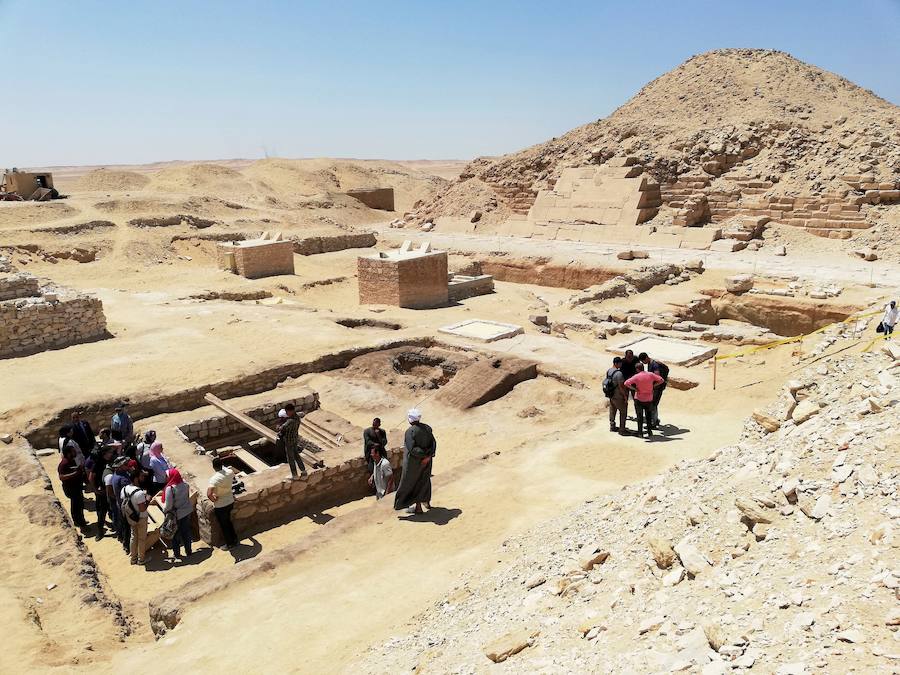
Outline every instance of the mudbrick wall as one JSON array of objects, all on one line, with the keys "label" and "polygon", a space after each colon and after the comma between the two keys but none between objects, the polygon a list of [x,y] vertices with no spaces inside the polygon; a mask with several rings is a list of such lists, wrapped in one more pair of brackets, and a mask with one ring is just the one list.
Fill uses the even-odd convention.
[{"label": "mudbrick wall", "polygon": [[[360,456],[338,465],[311,472],[306,479],[290,480],[287,466],[281,465],[244,477],[246,492],[237,495],[232,513],[232,520],[239,537],[245,537],[267,529],[317,508],[324,508],[363,497],[372,492],[367,484],[368,474],[364,458]],[[222,545],[223,538],[214,514],[214,506],[208,499],[202,499],[197,506],[201,539],[212,545]],[[399,469],[404,451],[400,447],[389,451],[389,459],[395,470],[395,484],[399,477]]]},{"label": "mudbrick wall", "polygon": [[863,204],[900,203],[900,185],[895,182],[876,182],[874,176],[842,176],[849,189],[809,196],[777,196],[769,194],[774,186],[771,181],[754,178],[731,176],[722,176],[722,187],[711,188],[712,177],[700,175],[684,175],[675,182],[662,187],[661,196],[665,205],[685,211],[675,216],[676,224],[689,225],[699,222],[696,218],[705,213],[714,224],[736,215],[765,216],[786,224],[804,228],[812,234],[830,238],[848,239],[854,230],[869,228],[862,210]]},{"label": "mudbrick wall", "polygon": [[359,232],[330,236],[319,236],[302,238],[294,240],[294,253],[302,255],[312,255],[338,251],[355,248],[367,248],[375,246],[377,242],[374,232]]},{"label": "mudbrick wall", "polygon": [[7,286],[7,292],[23,293],[28,292],[32,297],[22,297],[0,301],[0,358],[18,357],[76,344],[109,337],[101,299],[60,288],[42,288],[37,296],[33,291],[36,279],[20,279]]},{"label": "mudbrick wall", "polygon": [[47,420],[34,424],[25,435],[35,447],[47,447],[55,444],[59,427],[69,420],[73,411],[80,410],[95,428],[106,426],[114,413],[116,404],[123,399],[129,401],[129,413],[136,420],[166,413],[195,409],[207,405],[204,396],[209,393],[226,400],[274,389],[277,384],[289,378],[295,378],[305,374],[333,370],[345,367],[355,357],[373,352],[401,347],[432,347],[436,342],[432,337],[413,339],[402,339],[380,342],[367,346],[348,349],[325,355],[311,361],[285,364],[264,369],[254,373],[226,380],[204,384],[175,393],[151,398],[133,399],[122,393],[103,400],[86,402],[60,410]]}]

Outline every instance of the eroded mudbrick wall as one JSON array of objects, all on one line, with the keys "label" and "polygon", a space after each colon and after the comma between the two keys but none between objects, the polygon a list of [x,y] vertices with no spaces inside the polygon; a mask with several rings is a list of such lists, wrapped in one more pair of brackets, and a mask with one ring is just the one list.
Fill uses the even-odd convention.
[{"label": "eroded mudbrick wall", "polygon": [[[244,478],[246,492],[237,495],[232,513],[232,520],[239,536],[245,537],[269,528],[317,507],[336,504],[363,497],[372,492],[367,484],[368,474],[365,459],[361,456],[338,465],[311,472],[307,479],[290,480],[288,470],[284,464],[266,471],[249,475]],[[219,545],[223,543],[222,533],[215,518],[213,505],[208,499],[202,499],[198,502],[197,509],[201,539],[212,545]],[[389,451],[389,459],[395,472],[395,486],[399,483],[403,449],[396,448]]]},{"label": "eroded mudbrick wall", "polygon": [[376,235],[372,232],[358,232],[331,236],[319,236],[302,238],[293,241],[294,252],[301,255],[311,255],[339,251],[354,248],[368,248],[376,245]]}]

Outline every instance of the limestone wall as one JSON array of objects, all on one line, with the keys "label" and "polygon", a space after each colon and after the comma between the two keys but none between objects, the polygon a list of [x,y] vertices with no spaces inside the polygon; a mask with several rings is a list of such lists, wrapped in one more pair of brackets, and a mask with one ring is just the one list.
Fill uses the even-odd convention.
[{"label": "limestone wall", "polygon": [[451,301],[458,301],[467,298],[492,293],[494,290],[494,281],[492,276],[488,275],[469,276],[459,275],[453,275],[449,281],[448,286],[448,299]]},{"label": "limestone wall", "polygon": [[[221,269],[232,271],[249,279],[254,279],[279,275],[294,275],[294,263],[293,259],[294,245],[291,241],[274,241],[250,240],[238,244],[234,243],[222,243],[217,245],[216,256],[217,266]],[[234,266],[229,265],[229,254],[233,255]]]},{"label": "limestone wall", "polygon": [[[236,496],[232,519],[239,537],[246,537],[297,517],[304,513],[361,498],[372,492],[367,484],[368,474],[364,458],[361,456],[338,465],[311,472],[307,479],[292,481],[287,466],[283,465],[270,470],[246,476],[244,480],[246,491]],[[223,538],[214,514],[214,506],[208,499],[202,499],[197,506],[201,539],[212,545],[223,544]],[[390,461],[395,470],[395,485],[399,480],[403,449],[390,449]]]},{"label": "limestone wall", "polygon": [[808,233],[831,238],[849,238],[854,231],[870,227],[861,208],[864,204],[900,203],[900,186],[895,182],[876,182],[873,176],[843,176],[849,189],[815,195],[783,196],[770,194],[775,186],[771,181],[739,176],[723,176],[717,188],[711,188],[712,177],[701,175],[684,175],[672,184],[664,185],[661,189],[662,200],[666,205],[684,212],[676,214],[675,225],[690,225],[691,200],[706,199],[708,206],[709,219],[715,223],[737,215],[762,216],[793,226],[805,228]]},{"label": "limestone wall", "polygon": [[[109,337],[102,302],[97,298],[72,292],[66,289],[53,289],[56,293],[50,293],[48,289],[44,289],[45,295],[0,301],[0,358],[18,357]],[[32,282],[21,281],[13,284],[13,288],[30,290],[33,286]]]},{"label": "limestone wall", "polygon": [[17,273],[19,274],[0,275],[0,301],[4,301],[19,298],[36,296],[40,295],[38,279],[32,275],[25,273]]}]

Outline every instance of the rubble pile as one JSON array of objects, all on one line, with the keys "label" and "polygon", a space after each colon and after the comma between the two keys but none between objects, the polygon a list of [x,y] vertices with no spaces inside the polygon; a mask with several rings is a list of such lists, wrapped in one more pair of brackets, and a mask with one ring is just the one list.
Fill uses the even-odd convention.
[{"label": "rubble pile", "polygon": [[426,669],[435,672],[474,673],[491,668],[504,672],[663,672],[732,673],[895,672],[900,664],[900,557],[898,553],[900,459],[895,407],[900,396],[900,348],[886,340],[877,351],[848,356],[846,352],[818,360],[788,382],[778,399],[747,421],[740,441],[701,461],[683,462],[658,477],[603,496],[523,536],[505,541],[498,556],[509,562],[483,581],[465,581],[417,620],[410,635],[394,637],[369,650],[358,670],[365,672]]}]

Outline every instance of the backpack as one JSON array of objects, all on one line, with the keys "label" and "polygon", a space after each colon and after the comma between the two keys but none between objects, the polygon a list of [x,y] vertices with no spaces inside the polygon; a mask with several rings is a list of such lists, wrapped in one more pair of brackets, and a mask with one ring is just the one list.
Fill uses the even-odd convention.
[{"label": "backpack", "polygon": [[[120,505],[122,513],[131,521],[137,521],[140,517],[140,513],[136,507],[135,507],[131,498],[139,488],[133,485],[126,485],[123,489],[124,496]],[[129,487],[133,488],[130,492],[126,489]]]},{"label": "backpack", "polygon": [[613,378],[614,374],[620,370],[614,368],[610,368],[607,372],[602,384],[603,393],[607,398],[611,398],[615,394],[616,388]]},{"label": "backpack", "polygon": [[659,376],[663,378],[666,382],[668,379],[670,370],[668,366],[662,362],[656,361],[657,369]]}]

